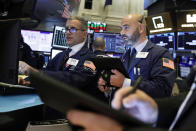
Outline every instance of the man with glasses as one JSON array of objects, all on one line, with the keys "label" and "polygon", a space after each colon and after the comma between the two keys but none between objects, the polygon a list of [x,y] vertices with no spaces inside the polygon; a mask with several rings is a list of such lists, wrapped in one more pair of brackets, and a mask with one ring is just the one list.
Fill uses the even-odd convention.
[{"label": "man with glasses", "polygon": [[86,21],[78,17],[75,17],[68,19],[66,25],[66,42],[69,46],[69,49],[64,50],[63,52],[56,55],[48,64],[46,68],[48,70],[55,71],[64,70],[62,71],[77,72],[81,72],[86,71],[88,72],[84,67],[83,65],[85,61],[86,60],[91,57],[92,57],[92,53],[91,52],[88,48],[85,42],[85,41],[87,37],[87,25]]},{"label": "man with glasses", "polygon": [[[94,69],[93,64],[85,61],[94,56],[93,53],[89,50],[85,42],[87,35],[87,22],[83,19],[78,17],[74,17],[69,19],[68,18],[66,25],[66,41],[69,46],[70,47],[66,49],[62,52],[58,54],[51,60],[49,62],[46,68],[43,72],[51,76],[68,84],[72,85],[72,86],[101,99],[103,98],[104,100],[104,97],[100,91],[96,88],[97,86],[96,82],[97,80]],[[38,71],[25,63],[21,61],[19,63],[19,73],[28,75],[31,70]]]},{"label": "man with glasses", "polygon": [[[97,98],[101,100],[106,101],[105,97],[97,88],[97,77],[95,73],[93,65],[89,64],[90,63],[85,61],[94,56],[93,53],[89,50],[85,42],[87,35],[87,22],[83,19],[78,17],[74,17],[69,19],[68,18],[66,25],[66,42],[69,46],[70,47],[64,50],[64,51],[59,53],[51,60],[49,62],[46,68],[47,69],[41,72],[43,72],[48,75],[58,80],[65,82],[66,84],[70,84],[74,88],[76,88]],[[59,113],[50,108],[45,108],[47,109],[46,114],[46,119],[54,119],[65,118],[64,114]],[[34,71],[38,71],[25,63],[21,61],[19,63],[19,72],[22,74],[26,74],[28,75],[32,70]]]},{"label": "man with glasses", "polygon": [[[170,96],[172,91],[173,84],[175,80],[176,76],[175,74],[174,63],[170,54],[168,50],[160,46],[155,45],[146,39],[146,25],[144,17],[142,15],[134,14],[130,14],[123,19],[121,23],[121,34],[123,38],[127,45],[131,47],[121,58],[124,65],[129,75],[129,78],[125,78],[123,74],[116,70],[112,70],[113,75],[111,75],[110,80],[110,85],[117,87],[124,87],[134,85],[135,81],[139,76],[143,76],[143,80],[140,85],[139,88],[144,91],[148,94],[153,97],[163,97]],[[105,87],[107,82],[100,78],[98,82],[99,88],[102,92],[108,92],[108,87]]]}]

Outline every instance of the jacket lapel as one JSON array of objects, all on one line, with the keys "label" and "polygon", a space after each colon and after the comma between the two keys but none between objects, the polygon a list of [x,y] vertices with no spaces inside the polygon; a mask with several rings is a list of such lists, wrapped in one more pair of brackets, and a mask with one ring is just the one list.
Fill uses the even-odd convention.
[{"label": "jacket lapel", "polygon": [[[128,73],[130,73],[133,69],[135,66],[136,65],[140,62],[142,58],[134,58],[134,59],[129,68],[128,69]],[[149,52],[149,49],[153,47],[153,44],[152,43],[148,41],[146,45],[142,50],[141,52]],[[138,52],[137,51],[137,53],[138,53]]]}]

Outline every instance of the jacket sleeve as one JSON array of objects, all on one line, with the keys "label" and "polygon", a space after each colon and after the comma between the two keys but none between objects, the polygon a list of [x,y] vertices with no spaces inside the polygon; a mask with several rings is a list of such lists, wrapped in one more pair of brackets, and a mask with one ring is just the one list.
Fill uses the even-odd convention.
[{"label": "jacket sleeve", "polygon": [[[155,51],[157,52],[154,51],[148,60],[152,66],[149,67],[151,68],[146,68],[146,70],[149,70],[149,73],[140,84],[139,88],[144,91],[148,94],[154,98],[158,98],[162,97],[171,96],[171,94],[174,82],[176,78],[176,73],[175,69],[173,69],[166,67],[163,66],[163,58],[167,58],[172,61],[172,57],[171,56],[167,50],[160,50],[159,52]],[[131,83],[131,85],[134,85],[135,82],[134,79]],[[141,66],[146,66],[144,65],[143,65]]]}]

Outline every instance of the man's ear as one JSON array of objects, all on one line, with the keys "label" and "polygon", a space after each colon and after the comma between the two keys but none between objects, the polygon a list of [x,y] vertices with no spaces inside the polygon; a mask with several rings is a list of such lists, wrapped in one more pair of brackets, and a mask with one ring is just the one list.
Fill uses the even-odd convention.
[{"label": "man's ear", "polygon": [[86,38],[88,34],[88,32],[86,31],[82,32],[84,33],[84,38]]},{"label": "man's ear", "polygon": [[139,24],[139,33],[141,33],[145,32],[145,28],[146,28],[144,24]]}]

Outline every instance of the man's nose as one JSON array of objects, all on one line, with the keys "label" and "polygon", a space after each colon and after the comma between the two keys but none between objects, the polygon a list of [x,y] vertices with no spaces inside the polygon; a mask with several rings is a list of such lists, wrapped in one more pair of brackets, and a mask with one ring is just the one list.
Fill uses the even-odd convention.
[{"label": "man's nose", "polygon": [[121,36],[125,34],[125,31],[123,30],[120,31]]}]

